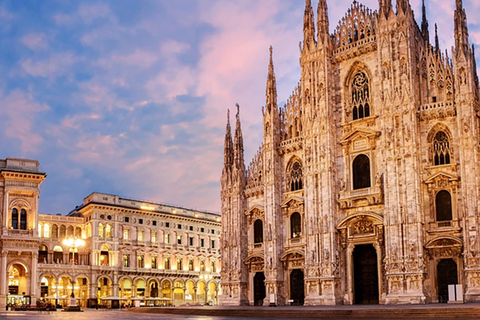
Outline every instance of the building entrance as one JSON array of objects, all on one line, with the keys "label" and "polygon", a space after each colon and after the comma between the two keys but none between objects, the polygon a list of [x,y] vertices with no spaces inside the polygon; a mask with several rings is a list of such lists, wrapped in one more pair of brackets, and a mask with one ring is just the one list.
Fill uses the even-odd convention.
[{"label": "building entrance", "polygon": [[458,284],[457,265],[453,259],[441,259],[437,266],[437,273],[438,295],[438,299],[439,303],[444,303],[448,302],[448,284]]},{"label": "building entrance", "polygon": [[378,275],[377,256],[376,251],[372,244],[366,245],[356,245],[353,253],[354,271],[354,288],[355,296],[354,300],[355,304],[379,304]]},{"label": "building entrance", "polygon": [[304,303],[304,273],[299,269],[295,269],[291,272],[290,277],[290,299],[293,300],[293,304],[298,305],[303,305]]},{"label": "building entrance", "polygon": [[265,276],[263,272],[257,272],[254,277],[254,304],[255,306],[259,306],[263,305],[263,300],[264,300],[266,296],[265,282]]}]

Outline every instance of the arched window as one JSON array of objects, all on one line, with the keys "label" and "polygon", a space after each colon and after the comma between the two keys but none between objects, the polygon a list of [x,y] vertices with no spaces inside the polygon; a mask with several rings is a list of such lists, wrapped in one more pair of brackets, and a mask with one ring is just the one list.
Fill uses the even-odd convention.
[{"label": "arched window", "polygon": [[47,263],[48,255],[48,250],[46,246],[44,245],[40,245],[38,253],[38,263]]},{"label": "arched window", "polygon": [[80,238],[82,234],[82,231],[80,227],[76,227],[75,230],[75,237]]},{"label": "arched window", "polygon": [[291,238],[297,238],[301,236],[301,217],[299,213],[297,211],[290,216],[290,224]]},{"label": "arched window", "polygon": [[52,238],[58,238],[58,227],[55,223],[52,227]]},{"label": "arched window", "polygon": [[138,256],[137,259],[137,268],[144,268],[144,257],[142,256]]},{"label": "arched window", "polygon": [[436,194],[436,202],[435,200],[436,208],[436,220],[439,221],[445,221],[452,220],[452,207],[451,196],[449,192],[444,190],[441,191]]},{"label": "arched window", "polygon": [[20,229],[23,230],[27,230],[27,213],[25,209],[21,209],[20,216]]},{"label": "arched window", "polygon": [[370,163],[369,158],[365,155],[361,154],[356,157],[353,162],[353,189],[359,189],[366,188],[371,186],[370,169]]},{"label": "arched window", "polygon": [[101,222],[98,226],[98,235],[100,238],[104,237],[104,226]]},{"label": "arched window", "polygon": [[66,227],[63,225],[61,225],[60,228],[60,238],[65,238],[66,234]]},{"label": "arched window", "polygon": [[450,164],[450,150],[449,141],[447,136],[444,131],[439,131],[435,136],[433,142],[434,164],[435,165],[439,165]]},{"label": "arched window", "polygon": [[169,270],[170,268],[170,260],[169,258],[165,258],[164,261],[164,268],[165,270]]},{"label": "arched window", "polygon": [[43,228],[43,237],[48,238],[50,235],[50,228],[49,224],[45,224]]},{"label": "arched window", "polygon": [[258,219],[254,222],[254,243],[263,243],[263,224],[262,220]]},{"label": "arched window", "polygon": [[42,234],[42,224],[39,223],[38,226],[38,231],[39,237],[40,237],[44,236]]},{"label": "arched window", "polygon": [[12,211],[12,216],[11,218],[12,222],[12,226],[11,224],[12,229],[18,229],[18,209],[14,208]]},{"label": "arched window", "polygon": [[54,247],[54,253],[53,260],[54,258],[54,263],[60,264],[63,263],[63,248],[60,246],[58,245]]},{"label": "arched window", "polygon": [[109,247],[105,245],[103,245],[101,246],[100,257],[100,265],[103,266],[109,266]]},{"label": "arched window", "polygon": [[112,234],[112,228],[110,224],[107,224],[105,228],[105,235],[107,238],[111,238]]},{"label": "arched window", "polygon": [[204,261],[200,261],[200,271],[203,272],[205,271],[205,262]]},{"label": "arched window", "polygon": [[189,267],[189,271],[193,271],[194,269],[194,265],[193,260],[189,260],[188,267],[189,265],[188,269]]},{"label": "arched window", "polygon": [[130,256],[128,254],[124,254],[123,257],[123,267],[127,267],[126,268],[130,267]]},{"label": "arched window", "polygon": [[355,120],[370,116],[370,100],[369,85],[369,81],[364,72],[358,72],[353,79],[351,88],[352,94],[352,106],[353,120]]},{"label": "arched window", "polygon": [[69,226],[67,229],[67,237],[73,237],[74,235],[74,228],[73,226]]},{"label": "arched window", "polygon": [[216,272],[216,265],[215,261],[212,261],[211,264],[211,272]]},{"label": "arched window", "polygon": [[180,259],[177,259],[177,270],[182,271],[183,269],[183,263],[182,259],[178,258]]},{"label": "arched window", "polygon": [[300,163],[299,162],[295,162],[292,167],[290,173],[290,191],[294,191],[303,189],[302,177],[302,167]]},{"label": "arched window", "polygon": [[152,257],[151,260],[151,268],[153,269],[157,269],[157,259],[156,257]]}]

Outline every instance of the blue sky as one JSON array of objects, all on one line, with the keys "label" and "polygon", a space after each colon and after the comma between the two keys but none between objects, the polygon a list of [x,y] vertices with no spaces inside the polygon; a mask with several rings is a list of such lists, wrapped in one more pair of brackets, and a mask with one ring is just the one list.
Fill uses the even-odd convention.
[{"label": "blue sky", "polygon": [[[304,1],[298,0],[122,0],[100,1],[0,0],[0,158],[19,157],[40,160],[41,170],[49,174],[41,188],[40,213],[66,213],[92,192],[102,192],[151,201],[169,203],[204,210],[220,212],[220,179],[223,157],[223,141],[227,108],[234,109],[235,102],[240,104],[247,164],[261,143],[261,107],[264,103],[269,46],[273,44],[275,68],[280,102],[287,99],[299,79],[298,44],[302,37]],[[440,48],[449,50],[453,44],[453,18],[454,0],[426,0],[432,38],[434,22],[439,22]],[[465,1],[471,43],[480,44],[480,24],[473,20],[480,15],[480,2],[472,0]],[[331,32],[350,6],[350,1],[328,1]],[[421,0],[411,0],[417,21],[421,16]],[[378,0],[360,1],[371,9],[377,9]]]}]

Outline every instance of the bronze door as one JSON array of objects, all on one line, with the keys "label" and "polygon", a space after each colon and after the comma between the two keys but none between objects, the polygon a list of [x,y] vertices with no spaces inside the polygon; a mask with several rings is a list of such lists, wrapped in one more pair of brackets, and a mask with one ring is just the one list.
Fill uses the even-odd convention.
[{"label": "bronze door", "polygon": [[379,304],[378,276],[377,261],[377,256],[375,248],[370,244],[366,245],[356,245],[353,253],[354,267],[354,286],[355,298],[354,300],[355,304]]}]

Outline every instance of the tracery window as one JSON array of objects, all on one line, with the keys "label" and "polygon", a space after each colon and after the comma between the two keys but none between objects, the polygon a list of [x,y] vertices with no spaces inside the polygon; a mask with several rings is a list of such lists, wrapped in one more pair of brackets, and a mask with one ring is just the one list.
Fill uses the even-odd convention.
[{"label": "tracery window", "polygon": [[263,224],[262,220],[258,219],[254,222],[254,243],[263,243]]},{"label": "tracery window", "polygon": [[290,224],[291,234],[291,238],[299,238],[301,235],[301,217],[299,213],[298,212],[294,212],[290,217]]},{"label": "tracery window", "polygon": [[14,208],[12,211],[12,229],[18,229],[18,209]]},{"label": "tracery window", "polygon": [[21,209],[20,216],[20,229],[23,230],[27,230],[27,213],[25,209]]},{"label": "tracery window", "polygon": [[361,119],[370,116],[370,102],[369,81],[364,72],[358,72],[353,79],[351,88],[352,94],[352,106],[353,120]]},{"label": "tracery window", "polygon": [[445,190],[441,190],[441,191],[437,193],[435,202],[436,206],[436,220],[439,221],[447,221],[452,220],[452,205],[451,196],[449,192]]},{"label": "tracery window", "polygon": [[353,162],[353,189],[359,189],[366,188],[371,186],[370,169],[370,160],[366,155],[362,154],[356,157]]},{"label": "tracery window", "polygon": [[290,191],[295,191],[303,189],[302,174],[302,167],[300,163],[299,162],[295,162],[292,167],[290,173]]},{"label": "tracery window", "polygon": [[439,165],[450,164],[450,158],[451,160],[450,151],[450,147],[449,140],[447,136],[444,131],[439,131],[435,136],[433,142],[434,164],[435,165]]}]

